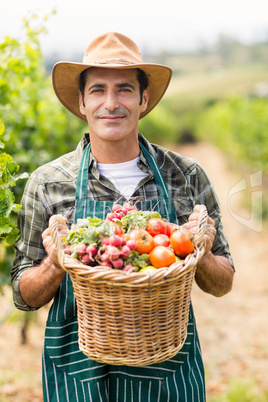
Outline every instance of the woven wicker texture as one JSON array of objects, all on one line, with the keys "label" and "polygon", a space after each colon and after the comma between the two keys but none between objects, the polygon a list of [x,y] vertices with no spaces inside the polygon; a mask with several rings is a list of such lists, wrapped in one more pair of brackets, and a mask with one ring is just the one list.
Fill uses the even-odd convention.
[{"label": "woven wicker texture", "polygon": [[161,362],[173,357],[182,347],[186,338],[192,285],[197,264],[204,252],[204,234],[206,229],[207,215],[206,208],[202,205],[197,233],[195,237],[195,248],[193,253],[187,256],[185,260],[177,262],[167,268],[161,268],[152,273],[132,273],[101,266],[89,267],[64,254],[60,234],[58,230],[59,224],[65,225],[65,221],[61,215],[55,215],[50,218],[51,233],[57,249],[60,263],[69,274],[72,281],[74,292],[77,302],[79,333],[79,346],[81,351],[91,359],[103,363],[118,365],[142,366]]}]

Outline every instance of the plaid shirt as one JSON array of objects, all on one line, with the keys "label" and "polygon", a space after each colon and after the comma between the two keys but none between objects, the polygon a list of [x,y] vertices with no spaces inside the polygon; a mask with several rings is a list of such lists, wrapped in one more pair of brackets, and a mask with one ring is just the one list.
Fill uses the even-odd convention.
[{"label": "plaid shirt", "polygon": [[[18,224],[21,234],[20,238],[16,245],[16,256],[11,274],[14,302],[17,308],[24,310],[36,310],[26,305],[19,292],[19,281],[23,272],[30,267],[39,264],[46,255],[42,242],[41,234],[48,226],[49,218],[54,214],[61,214],[67,217],[69,227],[72,223],[74,218],[76,181],[82,153],[89,141],[89,135],[85,133],[76,150],[40,167],[32,173],[26,185],[22,201],[22,209],[18,217]],[[180,224],[187,222],[188,218],[196,204],[204,204],[207,208],[209,216],[215,221],[217,232],[213,245],[212,252],[216,255],[222,255],[228,258],[233,267],[233,262],[229,252],[228,242],[222,231],[221,216],[218,200],[212,185],[204,169],[194,160],[177,153],[172,152],[158,145],[151,144],[139,133],[139,140],[154,156],[160,169],[174,203],[177,216]],[[88,183],[88,198],[98,201],[115,201],[123,197],[109,180],[99,173],[97,167],[97,162],[91,153],[89,170],[91,177]],[[138,166],[147,175],[138,185],[134,192],[132,197],[140,197],[148,200],[158,198],[158,193],[153,174],[144,156],[141,151]]]}]

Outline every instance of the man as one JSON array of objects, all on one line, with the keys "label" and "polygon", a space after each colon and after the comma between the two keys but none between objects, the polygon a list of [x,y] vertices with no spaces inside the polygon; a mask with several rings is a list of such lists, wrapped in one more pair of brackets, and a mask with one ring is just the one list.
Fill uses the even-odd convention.
[{"label": "man", "polygon": [[43,357],[43,388],[45,401],[193,401],[205,401],[204,370],[192,306],[190,310],[187,338],[183,348],[174,358],[158,364],[142,367],[114,366],[102,364],[89,360],[79,349],[77,341],[77,325],[76,304],[69,277],[59,266],[56,252],[48,226],[48,219],[54,214],[61,214],[65,216],[69,225],[79,217],[96,215],[102,217],[113,202],[119,198],[142,197],[141,208],[146,209],[154,202],[163,216],[171,221],[187,225],[194,230],[199,214],[199,204],[205,204],[209,215],[207,224],[205,253],[198,265],[195,279],[201,289],[216,296],[222,296],[231,290],[234,271],[227,241],[223,234],[217,197],[204,170],[194,161],[155,145],[149,144],[138,131],[138,121],[155,107],[165,92],[171,77],[171,68],[160,65],[143,63],[137,45],[124,35],[109,32],[91,42],[81,63],[60,62],[55,65],[53,71],[53,83],[56,95],[66,108],[78,117],[88,122],[89,132],[81,140],[76,150],[36,170],[31,176],[26,186],[22,202],[22,209],[18,221],[22,236],[16,246],[17,253],[12,272],[12,282],[15,305],[22,310],[35,310],[54,299],[48,316]]}]

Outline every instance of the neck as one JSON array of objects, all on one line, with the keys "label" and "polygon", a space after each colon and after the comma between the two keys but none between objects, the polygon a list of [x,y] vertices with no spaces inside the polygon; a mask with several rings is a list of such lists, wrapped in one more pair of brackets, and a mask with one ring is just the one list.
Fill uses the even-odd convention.
[{"label": "neck", "polygon": [[132,139],[130,141],[127,139],[111,141],[96,140],[95,138],[91,138],[91,151],[97,162],[107,164],[120,163],[129,161],[134,159],[139,156],[140,150],[138,140],[138,138]]}]

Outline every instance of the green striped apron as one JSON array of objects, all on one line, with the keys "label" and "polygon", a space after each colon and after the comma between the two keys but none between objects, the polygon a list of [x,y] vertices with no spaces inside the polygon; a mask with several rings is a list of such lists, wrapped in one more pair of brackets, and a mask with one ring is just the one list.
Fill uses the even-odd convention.
[{"label": "green striped apron", "polygon": [[[43,354],[43,389],[44,401],[55,402],[75,401],[96,402],[176,402],[202,402],[206,401],[205,392],[204,370],[201,353],[192,306],[190,308],[187,338],[184,345],[177,355],[162,363],[139,367],[119,366],[103,364],[91,360],[79,350],[78,341],[78,328],[76,304],[71,281],[67,273],[50,308],[46,327]],[[90,158],[90,143],[83,152],[78,176],[76,193],[75,220],[88,216],[94,216],[104,219],[114,202],[106,201],[87,200],[89,156]],[[140,210],[148,210],[154,207],[165,218],[172,222],[177,223],[177,219],[174,207],[165,182],[154,158],[144,146],[139,144],[153,172],[158,189],[159,199],[141,201],[138,206]]]}]

